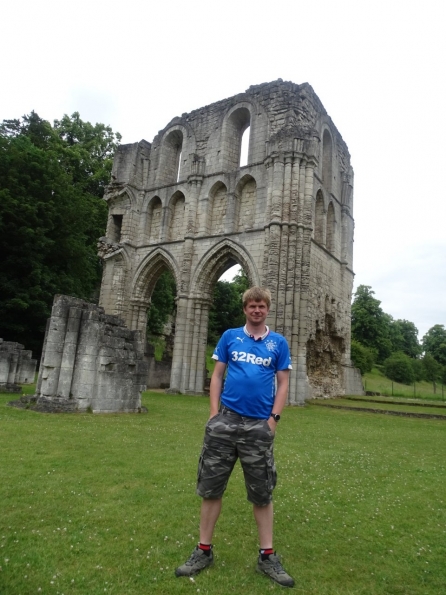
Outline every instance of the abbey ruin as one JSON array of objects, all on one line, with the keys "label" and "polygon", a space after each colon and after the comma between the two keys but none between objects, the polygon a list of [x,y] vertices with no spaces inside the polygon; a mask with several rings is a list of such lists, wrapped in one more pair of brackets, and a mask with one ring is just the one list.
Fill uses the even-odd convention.
[{"label": "abbey ruin", "polygon": [[[151,295],[162,272],[168,269],[175,279],[177,290],[176,328],[170,385],[172,391],[202,395],[205,381],[205,357],[209,312],[214,286],[222,274],[236,263],[244,269],[252,285],[268,286],[274,299],[267,324],[288,338],[294,364],[290,379],[289,404],[302,404],[308,397],[362,393],[361,377],[350,361],[350,309],[353,280],[353,173],[347,146],[309,83],[300,85],[280,80],[250,87],[246,92],[176,117],[150,141],[120,146],[115,157],[111,181],[105,196],[109,209],[106,236],[100,239],[99,252],[104,264],[100,303],[107,314],[122,317],[128,328],[145,334]],[[248,165],[240,166],[242,135],[249,129]]]}]

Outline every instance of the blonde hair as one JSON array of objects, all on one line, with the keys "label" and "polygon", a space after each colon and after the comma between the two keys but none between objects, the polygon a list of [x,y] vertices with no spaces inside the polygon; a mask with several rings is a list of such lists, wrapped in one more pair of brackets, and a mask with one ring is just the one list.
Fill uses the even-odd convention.
[{"label": "blonde hair", "polygon": [[247,306],[248,302],[253,301],[258,302],[263,301],[267,304],[268,310],[271,305],[271,292],[267,289],[256,286],[254,286],[245,291],[242,298],[244,308]]}]

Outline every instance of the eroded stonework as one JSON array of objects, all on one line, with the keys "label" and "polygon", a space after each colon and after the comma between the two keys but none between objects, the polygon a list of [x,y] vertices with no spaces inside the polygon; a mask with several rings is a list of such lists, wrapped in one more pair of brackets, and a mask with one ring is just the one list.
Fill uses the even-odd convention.
[{"label": "eroded stonework", "polygon": [[[99,251],[104,263],[100,302],[106,312],[123,317],[129,327],[144,333],[151,295],[160,274],[168,268],[177,282],[176,330],[170,384],[171,390],[201,395],[205,382],[205,358],[208,318],[213,289],[220,275],[236,263],[243,267],[251,283],[270,288],[273,300],[268,322],[272,329],[284,334],[290,344],[293,362],[288,402],[301,405],[310,396],[329,396],[363,391],[350,360],[350,307],[353,282],[353,173],[347,146],[310,85],[279,81],[250,87],[246,92],[174,118],[153,140],[121,146],[115,157],[111,182],[104,197],[110,207],[106,236],[100,240]],[[242,134],[249,128],[248,165],[240,166]]]},{"label": "eroded stonework", "polygon": [[36,404],[33,409],[52,412],[69,412],[90,410],[94,412],[137,412],[141,410],[141,391],[145,390],[148,370],[148,365],[144,359],[144,346],[140,332],[126,328],[122,319],[113,315],[106,315],[103,308],[76,298],[60,295],[55,295],[51,317],[48,322],[36,390]]},{"label": "eroded stonework", "polygon": [[22,384],[30,384],[34,382],[36,370],[37,360],[32,358],[32,352],[24,349],[24,346],[15,342],[5,341],[0,338],[0,392],[20,392]]}]

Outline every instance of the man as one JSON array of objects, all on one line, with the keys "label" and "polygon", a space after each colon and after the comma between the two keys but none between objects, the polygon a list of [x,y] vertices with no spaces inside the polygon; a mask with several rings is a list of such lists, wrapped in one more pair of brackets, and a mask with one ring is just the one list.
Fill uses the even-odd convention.
[{"label": "man", "polygon": [[[273,456],[274,435],[287,397],[291,360],[288,345],[283,336],[270,330],[265,323],[271,304],[271,295],[268,290],[253,286],[243,294],[243,310],[246,317],[245,327],[227,330],[222,336],[214,352],[215,366],[210,385],[210,417],[206,425],[205,436],[198,469],[197,494],[202,497],[200,521],[200,542],[188,560],[174,571],[177,576],[192,576],[213,563],[212,538],[214,529],[222,508],[222,498],[235,462],[239,457],[243,470],[248,499],[253,505],[254,516],[257,524],[260,546],[257,571],[264,573],[282,586],[293,587],[294,581],[284,570],[273,548],[273,514],[272,493],[277,479]],[[222,392],[223,378],[227,368],[227,375]]]}]

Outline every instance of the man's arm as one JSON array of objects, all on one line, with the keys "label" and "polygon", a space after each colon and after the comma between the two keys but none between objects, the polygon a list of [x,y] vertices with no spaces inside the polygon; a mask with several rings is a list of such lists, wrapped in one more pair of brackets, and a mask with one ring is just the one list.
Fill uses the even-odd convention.
[{"label": "man's arm", "polygon": [[[273,413],[280,415],[285,405],[287,397],[288,391],[290,370],[279,370],[276,375],[277,381],[277,387],[275,399],[272,410]],[[273,432],[274,431],[278,423],[270,416],[268,423]]]},{"label": "man's arm", "polygon": [[214,371],[211,378],[210,389],[210,418],[218,414],[220,397],[222,389],[224,373],[225,373],[226,365],[224,362],[217,361],[215,365]]}]

